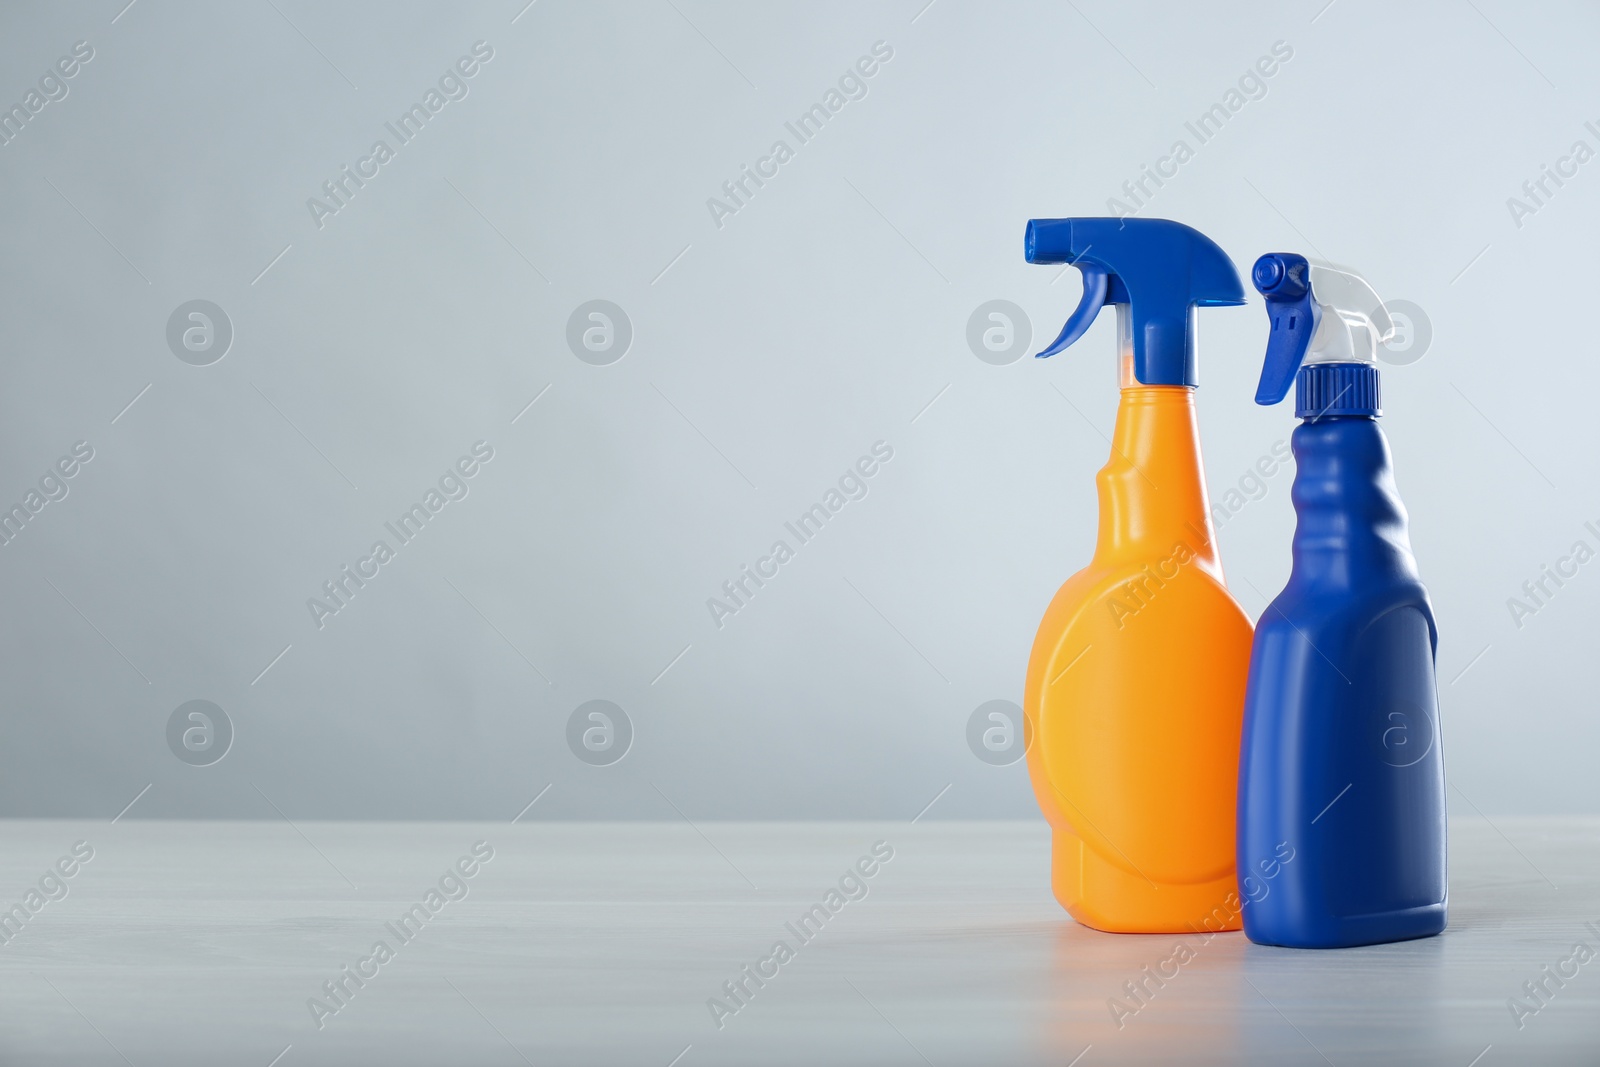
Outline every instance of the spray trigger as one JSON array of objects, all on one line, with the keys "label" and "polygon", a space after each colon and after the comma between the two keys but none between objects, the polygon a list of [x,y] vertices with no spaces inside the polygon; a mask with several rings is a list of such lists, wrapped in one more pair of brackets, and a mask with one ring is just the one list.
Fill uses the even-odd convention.
[{"label": "spray trigger", "polygon": [[1036,358],[1045,358],[1058,353],[1082,337],[1092,324],[1103,306],[1108,303],[1127,303],[1129,299],[1121,280],[1100,266],[1085,261],[1077,264],[1082,272],[1083,294],[1078,305],[1070,316],[1056,340],[1044,350],[1038,353]]}]

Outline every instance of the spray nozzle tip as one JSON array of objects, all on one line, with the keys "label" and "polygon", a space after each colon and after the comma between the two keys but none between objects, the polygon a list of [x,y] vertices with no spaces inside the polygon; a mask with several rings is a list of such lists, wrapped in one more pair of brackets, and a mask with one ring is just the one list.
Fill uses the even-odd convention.
[{"label": "spray nozzle tip", "polygon": [[1285,271],[1280,257],[1272,255],[1264,255],[1255,264],[1252,271],[1252,282],[1259,291],[1266,292],[1273,288],[1284,277]]}]

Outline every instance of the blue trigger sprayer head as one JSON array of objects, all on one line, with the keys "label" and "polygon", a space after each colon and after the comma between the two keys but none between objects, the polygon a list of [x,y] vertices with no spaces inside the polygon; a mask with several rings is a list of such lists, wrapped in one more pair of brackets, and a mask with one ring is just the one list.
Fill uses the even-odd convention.
[{"label": "blue trigger sprayer head", "polygon": [[1193,307],[1242,305],[1245,301],[1241,282],[1228,256],[1203,233],[1170,220],[1096,217],[1029,220],[1025,237],[1025,257],[1030,264],[1068,263],[1083,272],[1083,297],[1056,340],[1037,356],[1043,358],[1060,352],[1083,335],[1106,303],[1125,307],[1132,351],[1134,376],[1141,385],[1197,385]]},{"label": "blue trigger sprayer head", "polygon": [[1252,283],[1264,297],[1271,326],[1261,375],[1255,399],[1260,405],[1272,405],[1284,400],[1292,386],[1296,388],[1296,417],[1379,416],[1379,376],[1375,363],[1377,347],[1391,336],[1395,326],[1382,300],[1361,275],[1293,253],[1269,253],[1258,258],[1252,270]]}]

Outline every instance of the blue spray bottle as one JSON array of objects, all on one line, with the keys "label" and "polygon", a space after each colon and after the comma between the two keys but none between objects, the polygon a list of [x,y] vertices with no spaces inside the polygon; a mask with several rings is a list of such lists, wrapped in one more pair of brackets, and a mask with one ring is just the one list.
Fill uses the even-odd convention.
[{"label": "blue spray bottle", "polygon": [[1257,943],[1306,948],[1346,947],[1431,936],[1444,930],[1447,910],[1445,789],[1435,681],[1436,623],[1409,544],[1407,517],[1393,481],[1388,442],[1381,429],[1376,347],[1394,328],[1378,297],[1360,276],[1310,263],[1301,255],[1272,253],[1257,260],[1251,280],[1265,298],[1271,330],[1256,403],[1276,404],[1295,384],[1297,427],[1291,441],[1297,469],[1291,496],[1297,515],[1290,582],[1261,616],[1254,636],[1242,735],[1237,839],[1245,931]]}]

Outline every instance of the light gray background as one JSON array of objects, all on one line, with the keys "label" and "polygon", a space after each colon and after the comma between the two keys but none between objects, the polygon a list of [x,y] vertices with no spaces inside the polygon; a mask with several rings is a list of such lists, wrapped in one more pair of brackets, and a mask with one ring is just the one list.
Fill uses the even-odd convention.
[{"label": "light gray background", "polygon": [[[139,816],[509,818],[547,787],[529,818],[902,818],[1017,817],[1035,812],[1022,765],[988,767],[966,748],[966,718],[984,700],[1019,700],[1029,646],[1047,598],[1093,549],[1094,488],[1116,402],[1110,315],[1065,356],[993,367],[967,349],[968,315],[997,297],[1026,308],[1038,348],[1078,300],[1076,276],[1022,262],[1026,218],[1096,213],[1281,39],[1294,55],[1144,212],[1197,225],[1247,268],[1263,250],[1299,250],[1360,268],[1383,294],[1425,307],[1435,335],[1423,360],[1385,373],[1386,410],[1414,544],[1441,621],[1440,686],[1453,808],[1462,814],[1600,812],[1595,703],[1599,561],[1518,630],[1505,602],[1600,520],[1592,413],[1597,161],[1517,228],[1505,202],[1598,122],[1594,7],[1503,3],[1178,5],[932,4],[505,3],[441,6],[111,2],[0,10],[0,102],[13,103],[78,39],[96,56],[0,155],[5,245],[0,261],[0,501],[9,506],[81,438],[96,457],[0,556],[3,814]],[[1266,324],[1257,301],[1202,314],[1201,430],[1214,498],[1292,430],[1291,411],[1252,404]],[[480,438],[496,452],[469,490],[319,632],[305,603]],[[829,527],[719,631],[704,604],[880,438],[895,456]],[[480,39],[495,51],[469,89],[319,231],[305,204]],[[1287,578],[1292,517],[1287,470],[1219,532],[1232,588],[1253,615]],[[705,204],[881,40],[895,54],[830,124],[719,230]],[[566,748],[567,716],[594,697],[626,708],[637,737],[621,763],[591,768]],[[226,708],[237,737],[221,763],[191,768],[167,750],[168,715],[197,697]],[[236,337],[220,363],[194,368],[167,349],[168,315],[196,297],[224,307]],[[636,336],[620,363],[588,366],[564,342],[568,315],[595,297],[624,307]]]}]

